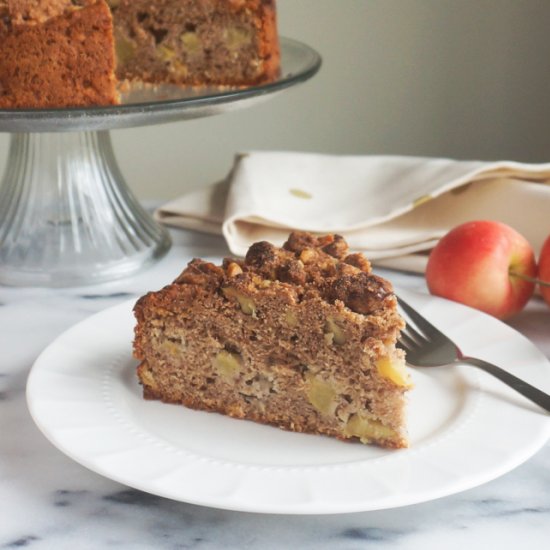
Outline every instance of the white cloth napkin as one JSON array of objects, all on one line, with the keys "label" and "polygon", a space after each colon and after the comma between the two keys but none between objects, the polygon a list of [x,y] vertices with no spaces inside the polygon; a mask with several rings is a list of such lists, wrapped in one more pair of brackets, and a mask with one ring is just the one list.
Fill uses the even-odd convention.
[{"label": "white cloth napkin", "polygon": [[524,164],[510,161],[488,162],[394,156],[342,156],[289,152],[251,152],[238,155],[230,173],[224,181],[192,191],[158,209],[155,215],[159,221],[175,226],[223,234],[232,253],[242,256],[253,242],[267,240],[279,245],[283,243],[290,230],[297,229],[323,234],[337,232],[346,238],[352,250],[361,251],[376,265],[423,272],[429,251],[448,230],[462,222],[477,219],[499,220],[512,226],[526,237],[537,252],[550,232],[550,164]]}]

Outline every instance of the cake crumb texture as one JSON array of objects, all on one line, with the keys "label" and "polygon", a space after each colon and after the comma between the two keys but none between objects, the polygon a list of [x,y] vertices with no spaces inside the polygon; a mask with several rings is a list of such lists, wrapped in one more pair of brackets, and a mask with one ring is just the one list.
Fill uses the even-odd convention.
[{"label": "cake crumb texture", "polygon": [[117,72],[119,79],[135,80],[152,83],[169,83],[192,86],[224,85],[237,86],[260,84],[274,79],[278,75],[280,56],[276,24],[275,0],[158,0],[153,3],[149,0],[119,0],[113,6],[118,64]]}]

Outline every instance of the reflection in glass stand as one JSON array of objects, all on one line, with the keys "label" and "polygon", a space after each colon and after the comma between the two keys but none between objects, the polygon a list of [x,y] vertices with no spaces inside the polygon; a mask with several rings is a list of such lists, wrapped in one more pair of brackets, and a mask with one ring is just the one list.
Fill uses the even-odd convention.
[{"label": "reflection in glass stand", "polygon": [[109,131],[95,132],[43,133],[21,133],[12,135],[7,165],[0,191],[0,283],[15,285],[64,286],[96,283],[129,275],[165,254],[170,246],[169,234],[146,213],[129,190],[120,172],[113,153]]},{"label": "reflection in glass stand", "polygon": [[248,107],[312,77],[320,68],[321,58],[314,50],[294,40],[281,38],[281,75],[276,81],[260,86],[238,89],[207,89],[197,92],[180,88],[138,87],[122,97],[122,105],[103,107],[25,110],[0,110],[0,130],[12,133],[7,167],[0,188],[0,284],[60,287],[92,284],[127,276],[140,270],[166,253],[170,246],[169,234],[138,204],[122,177],[113,152],[109,130],[150,125],[215,115],[234,109]]}]

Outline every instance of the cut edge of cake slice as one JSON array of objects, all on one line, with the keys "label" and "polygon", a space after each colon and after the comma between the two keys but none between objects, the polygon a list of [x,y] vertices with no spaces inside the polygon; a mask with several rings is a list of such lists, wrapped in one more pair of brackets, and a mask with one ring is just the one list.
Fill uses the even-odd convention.
[{"label": "cut edge of cake slice", "polygon": [[193,87],[239,87],[263,84],[275,80],[280,74],[280,53],[275,0],[215,0],[207,3],[194,0],[165,0],[158,9],[151,9],[150,0],[110,0],[114,18],[118,78],[122,81],[158,84],[170,84]]},{"label": "cut edge of cake slice", "polygon": [[137,320],[134,343],[134,356],[141,361],[137,375],[143,387],[144,397],[273,425],[284,429],[376,444],[389,448],[407,448],[406,411],[407,392],[411,386],[403,352],[396,347],[397,336],[404,326],[390,282],[373,274],[368,260],[362,254],[350,254],[343,238],[337,235],[319,237],[294,231],[281,249],[263,241],[252,246],[244,260],[226,259],[221,266],[194,259],[174,282],[157,292],[151,292],[139,299],[134,309]]}]

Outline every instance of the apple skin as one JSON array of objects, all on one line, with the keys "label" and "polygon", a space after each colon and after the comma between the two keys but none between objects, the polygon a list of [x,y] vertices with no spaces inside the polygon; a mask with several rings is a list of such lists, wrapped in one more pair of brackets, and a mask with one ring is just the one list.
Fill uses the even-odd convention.
[{"label": "apple skin", "polygon": [[[537,280],[538,279],[543,282],[550,284],[550,236],[548,236],[543,245],[539,255]],[[541,293],[546,303],[550,306],[550,286],[541,285],[539,287]]]},{"label": "apple skin", "polygon": [[454,228],[441,239],[431,252],[426,269],[426,278],[429,290],[432,294],[468,305],[501,319],[509,318],[521,310],[533,294],[535,284],[519,277],[526,276],[534,279],[537,269],[534,252],[529,242],[513,228],[500,222],[485,220],[464,223]]}]

